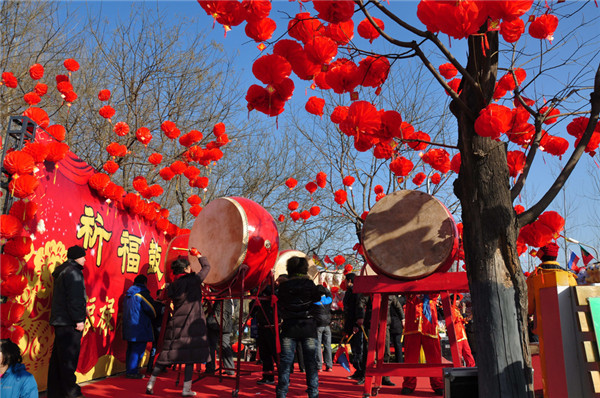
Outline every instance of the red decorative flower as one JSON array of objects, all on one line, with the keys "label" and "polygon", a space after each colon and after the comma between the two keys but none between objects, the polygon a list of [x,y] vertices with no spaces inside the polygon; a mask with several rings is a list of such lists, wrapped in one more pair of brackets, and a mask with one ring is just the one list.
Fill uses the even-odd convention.
[{"label": "red decorative flower", "polygon": [[67,59],[64,61],[64,65],[67,70],[71,72],[76,71],[78,70],[80,66],[79,66],[78,62],[73,59]]}]

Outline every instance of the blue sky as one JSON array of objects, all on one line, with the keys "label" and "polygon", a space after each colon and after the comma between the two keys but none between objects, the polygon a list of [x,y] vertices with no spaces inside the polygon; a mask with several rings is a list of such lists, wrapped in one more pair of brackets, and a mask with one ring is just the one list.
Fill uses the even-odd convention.
[{"label": "blue sky", "polygon": [[[597,156],[593,159],[586,153],[567,184],[567,189],[554,202],[548,210],[555,210],[562,214],[568,213],[567,224],[567,233],[570,237],[593,246],[600,245],[600,236],[592,210],[596,205],[597,190],[590,183],[590,179],[600,180],[600,162]],[[236,57],[236,67],[240,69],[248,86],[259,83],[251,74],[251,62],[261,54],[254,42],[249,40],[243,33],[244,25],[237,26],[225,36],[223,27],[217,24],[211,29],[213,21],[195,1],[150,1],[138,2],[134,5],[155,8],[168,13],[174,22],[183,17],[198,17],[199,24],[198,29],[207,31],[209,38],[224,46],[226,53]],[[600,29],[598,9],[590,5],[585,12],[568,19],[561,19],[553,45],[559,49],[553,59],[548,54],[546,62],[558,65],[570,54],[573,44],[563,45],[561,39],[577,33],[571,31],[575,26],[591,20],[591,25],[585,28],[580,40],[591,42],[591,49],[581,53],[586,57],[561,70],[559,74],[546,77],[537,81],[534,86],[529,87],[531,91],[546,98],[547,93],[553,93],[569,75],[581,70],[581,64],[588,63],[588,71],[584,76],[589,79],[591,70],[597,67],[599,58],[596,54],[599,44],[597,34]],[[541,193],[545,191],[557,173],[560,165],[568,159],[569,151],[561,161],[544,154],[537,160],[526,189],[516,203],[521,203],[526,207],[534,203]],[[128,1],[89,1],[72,3],[78,7],[83,5],[94,13],[100,13],[109,19],[116,18],[127,18],[132,4]],[[280,0],[273,2],[273,10],[270,15],[279,25],[274,37],[283,33],[287,25],[286,14],[293,15],[301,11],[299,3]],[[416,7],[418,3],[413,1],[392,1],[390,9],[422,29],[422,24],[416,19]],[[441,35],[442,42],[449,47],[453,54],[460,60],[464,59],[466,52],[465,41],[451,40],[445,35]],[[303,94],[308,91],[310,97],[309,82],[297,82],[294,101],[304,102],[308,98]],[[551,127],[550,133],[567,138],[573,144],[572,137],[566,135],[566,123]],[[549,45],[527,37],[530,52],[548,49]],[[374,51],[389,50],[381,38],[372,43]],[[529,69],[530,78],[535,70],[534,62],[530,61],[522,66]],[[363,47],[369,47],[368,42],[356,35],[355,42]],[[570,243],[567,248],[579,254],[578,246]],[[436,65],[446,62],[440,58],[433,57],[432,62]],[[573,7],[581,6],[582,2],[571,2]],[[389,24],[385,27],[393,34],[396,33]],[[355,26],[362,20],[362,16],[355,19]],[[524,256],[524,267],[530,260]],[[565,247],[565,241],[560,241],[561,246]],[[506,66],[506,62],[501,61],[501,66]]]}]

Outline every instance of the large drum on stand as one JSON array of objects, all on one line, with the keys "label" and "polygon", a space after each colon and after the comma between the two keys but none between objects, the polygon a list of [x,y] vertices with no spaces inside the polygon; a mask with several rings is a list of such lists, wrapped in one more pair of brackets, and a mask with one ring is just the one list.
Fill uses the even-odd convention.
[{"label": "large drum on stand", "polygon": [[[249,290],[260,285],[267,277],[271,271],[277,258],[279,245],[279,237],[275,222],[271,215],[261,206],[249,199],[238,197],[223,197],[212,201],[201,211],[194,223],[189,236],[188,247],[195,247],[207,258],[211,265],[211,270],[203,283],[218,289],[231,288],[233,292],[241,293],[243,281],[243,290]],[[200,271],[200,265],[195,256],[189,256],[194,271]]]},{"label": "large drum on stand", "polygon": [[315,263],[312,258],[308,258],[306,254],[300,251],[296,250],[284,250],[279,253],[277,260],[273,269],[274,279],[275,281],[279,276],[287,274],[287,262],[290,258],[295,257],[302,257],[307,259],[309,265],[308,272],[308,276],[315,284],[319,285],[319,272],[317,267]]},{"label": "large drum on stand", "polygon": [[453,217],[445,206],[431,195],[419,191],[403,190],[387,195],[377,202],[367,215],[362,230],[362,243],[366,259],[376,272],[395,279],[412,280],[424,278],[435,272],[445,272],[450,268],[456,257],[459,246],[459,236]]}]

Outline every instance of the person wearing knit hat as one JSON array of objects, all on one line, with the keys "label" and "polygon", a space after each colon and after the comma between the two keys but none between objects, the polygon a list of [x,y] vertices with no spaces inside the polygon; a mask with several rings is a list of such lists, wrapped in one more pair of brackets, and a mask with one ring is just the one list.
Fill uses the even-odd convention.
[{"label": "person wearing knit hat", "polygon": [[546,371],[547,367],[544,344],[541,310],[540,290],[547,287],[568,286],[576,286],[577,282],[574,274],[562,268],[556,260],[558,255],[559,247],[555,242],[550,242],[538,250],[537,257],[543,261],[529,276],[526,281],[528,289],[528,314],[533,317],[534,324],[533,333],[537,334],[539,338],[539,344],[540,360],[542,368],[542,374],[544,397],[548,395],[547,386],[547,375]]},{"label": "person wearing knit hat", "polygon": [[67,261],[57,267],[53,273],[54,285],[52,296],[50,323],[54,329],[55,338],[48,370],[47,398],[62,397],[82,397],[81,388],[77,385],[75,373],[77,367],[86,316],[86,308],[87,298],[84,281],[83,270],[86,259],[86,252],[84,248],[76,245],[67,249]]}]

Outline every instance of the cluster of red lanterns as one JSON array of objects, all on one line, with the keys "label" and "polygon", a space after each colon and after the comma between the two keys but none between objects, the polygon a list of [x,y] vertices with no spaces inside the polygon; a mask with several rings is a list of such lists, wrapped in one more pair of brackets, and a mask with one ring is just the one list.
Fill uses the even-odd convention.
[{"label": "cluster of red lanterns", "polygon": [[519,255],[524,253],[526,249],[526,245],[536,247],[542,247],[559,236],[561,231],[564,229],[565,221],[556,211],[546,211],[540,215],[536,221],[521,228],[517,241],[517,246]]}]

